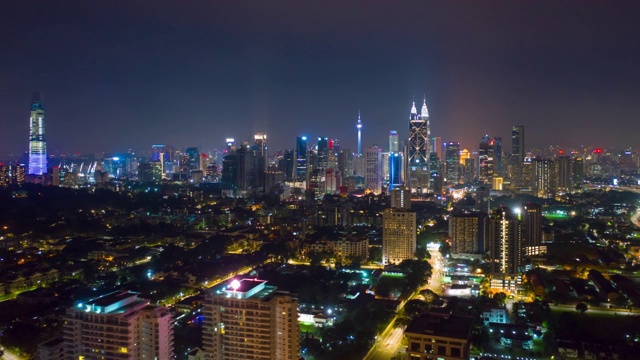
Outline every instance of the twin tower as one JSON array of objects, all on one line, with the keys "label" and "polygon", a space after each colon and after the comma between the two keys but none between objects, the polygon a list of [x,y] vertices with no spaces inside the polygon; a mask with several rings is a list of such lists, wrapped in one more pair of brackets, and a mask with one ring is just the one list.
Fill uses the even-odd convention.
[{"label": "twin tower", "polygon": [[[391,186],[402,184],[410,187],[412,193],[427,193],[429,189],[430,179],[430,167],[429,161],[431,152],[429,112],[426,103],[425,98],[419,114],[414,101],[411,108],[409,122],[409,136],[404,154],[400,153],[397,140],[397,132],[391,130],[389,149],[390,165],[390,180]],[[356,126],[358,133],[358,155],[361,155],[361,130],[363,125],[359,114]],[[393,173],[397,174],[395,177]]]}]

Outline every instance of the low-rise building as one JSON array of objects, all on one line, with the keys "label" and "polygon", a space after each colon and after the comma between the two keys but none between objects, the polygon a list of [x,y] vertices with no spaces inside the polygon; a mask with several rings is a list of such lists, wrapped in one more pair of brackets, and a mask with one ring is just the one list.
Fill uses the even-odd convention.
[{"label": "low-rise building", "polygon": [[469,359],[469,354],[470,340],[473,321],[472,317],[447,314],[438,314],[431,313],[415,318],[407,327],[403,335],[408,339],[409,345],[407,351],[411,360],[424,360],[441,358],[446,360]]}]

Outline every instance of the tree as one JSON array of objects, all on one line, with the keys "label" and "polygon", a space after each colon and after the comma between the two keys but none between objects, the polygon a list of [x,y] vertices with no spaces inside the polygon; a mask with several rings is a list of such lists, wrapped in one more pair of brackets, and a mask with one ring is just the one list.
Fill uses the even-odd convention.
[{"label": "tree", "polygon": [[412,318],[417,316],[421,314],[428,309],[429,306],[427,302],[421,300],[413,299],[415,300],[410,300],[405,303],[404,310],[406,315]]},{"label": "tree", "polygon": [[422,246],[418,246],[416,249],[415,254],[416,259],[419,260],[428,260],[430,259],[430,255],[426,248]]},{"label": "tree", "polygon": [[374,246],[369,249],[368,261],[370,262],[381,263],[382,261],[382,248],[378,246]]},{"label": "tree", "polygon": [[582,314],[583,314],[588,310],[588,306],[584,303],[581,302],[576,305],[576,311],[578,311]]},{"label": "tree", "polygon": [[501,305],[504,305],[506,301],[507,297],[507,296],[504,292],[501,292],[494,294],[493,299],[498,303]]}]

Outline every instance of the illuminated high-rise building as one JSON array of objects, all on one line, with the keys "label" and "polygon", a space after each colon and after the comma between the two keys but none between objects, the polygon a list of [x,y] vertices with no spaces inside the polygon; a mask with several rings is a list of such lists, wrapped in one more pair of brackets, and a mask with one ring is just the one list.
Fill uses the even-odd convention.
[{"label": "illuminated high-rise building", "polygon": [[363,126],[361,119],[360,112],[359,110],[358,118],[357,122],[356,127],[358,131],[358,138],[357,151],[357,155],[360,156],[362,155],[361,140],[361,130]]},{"label": "illuminated high-rise building", "polygon": [[47,157],[45,133],[45,115],[44,106],[41,100],[39,93],[34,93],[31,106],[30,129],[29,156],[28,174],[33,175],[39,175],[46,174],[47,170]]},{"label": "illuminated high-rise building", "polygon": [[398,131],[392,130],[389,134],[389,142],[388,149],[389,153],[398,153],[399,151]]},{"label": "illuminated high-rise building", "polygon": [[488,239],[490,267],[490,273],[507,274],[517,274],[523,262],[522,226],[522,222],[513,216],[510,209],[502,207],[492,213],[489,222],[489,235]]},{"label": "illuminated high-rise building", "polygon": [[307,142],[308,140],[306,136],[298,136],[296,140],[295,159],[295,172],[296,174],[295,179],[300,182],[307,181],[307,166],[308,147]]},{"label": "illuminated high-rise building", "polygon": [[532,186],[534,194],[541,198],[551,199],[555,197],[556,187],[556,177],[554,160],[537,158],[532,161]]},{"label": "illuminated high-rise building", "polygon": [[573,187],[573,181],[574,177],[573,175],[574,165],[573,167],[574,158],[567,156],[561,156],[556,159],[557,171],[557,178],[558,182],[557,187],[560,192],[570,192]]},{"label": "illuminated high-rise building", "polygon": [[382,181],[381,162],[381,149],[375,145],[371,147],[368,147],[365,151],[365,181],[366,189],[370,190],[376,194],[379,194],[382,190],[381,185]]},{"label": "illuminated high-rise building", "polygon": [[408,180],[412,193],[424,193],[428,192],[429,184],[429,156],[431,151],[430,146],[430,130],[429,115],[425,98],[420,114],[418,114],[414,102],[411,109],[409,125],[408,154],[407,162],[408,164]]},{"label": "illuminated high-rise building", "polygon": [[393,209],[385,209],[383,213],[383,225],[382,236],[383,248],[382,261],[384,265],[401,263],[403,260],[414,259],[416,248],[416,239],[417,235],[416,226],[416,212]]},{"label": "illuminated high-rise building", "polygon": [[451,239],[451,249],[452,253],[457,254],[461,253],[480,254],[484,252],[487,226],[486,221],[486,213],[482,212],[474,212],[476,213],[453,214],[449,217],[449,232],[448,234]]},{"label": "illuminated high-rise building", "polygon": [[149,300],[139,298],[137,293],[126,291],[116,291],[85,302],[79,302],[73,307],[67,309],[63,331],[63,338],[65,346],[65,359],[102,359],[106,360],[145,359],[172,359],[174,355],[173,350],[174,341],[173,336],[173,317],[167,308],[151,305]]},{"label": "illuminated high-rise building", "polygon": [[191,171],[195,171],[200,170],[200,153],[197,147],[188,147],[185,152],[188,156],[189,162],[189,170]]},{"label": "illuminated high-rise building", "polygon": [[403,170],[403,153],[389,153],[389,189],[390,190],[403,184],[403,176],[402,178]]},{"label": "illuminated high-rise building", "polygon": [[248,359],[261,360],[289,360],[298,358],[299,345],[298,336],[298,301],[291,293],[278,291],[275,286],[271,286],[264,280],[246,278],[239,280],[235,279],[212,289],[205,294],[204,308],[203,347],[207,359],[224,360]]},{"label": "illuminated high-rise building", "polygon": [[401,186],[391,190],[391,208],[394,209],[407,210],[411,210],[411,194],[410,189],[404,186]]},{"label": "illuminated high-rise building", "polygon": [[542,242],[542,209],[541,205],[533,203],[529,203],[523,206],[522,216],[523,228],[523,245],[526,247],[540,246]]},{"label": "illuminated high-rise building", "polygon": [[524,126],[520,125],[521,126],[512,126],[512,156],[517,157],[517,162],[520,163],[524,162],[525,154],[525,130]]},{"label": "illuminated high-rise building", "polygon": [[446,142],[445,145],[445,174],[446,182],[452,184],[458,184],[461,178],[460,165],[460,144],[456,142]]},{"label": "illuminated high-rise building", "polygon": [[482,139],[482,140],[479,146],[478,159],[479,157],[479,164],[478,181],[483,184],[492,184],[492,180],[495,172],[495,164],[494,141],[487,134]]}]

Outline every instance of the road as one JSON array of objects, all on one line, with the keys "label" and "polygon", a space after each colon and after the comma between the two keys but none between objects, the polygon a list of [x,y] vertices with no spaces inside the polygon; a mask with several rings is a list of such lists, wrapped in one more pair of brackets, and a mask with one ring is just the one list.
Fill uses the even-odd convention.
[{"label": "road", "polygon": [[[389,325],[377,338],[374,344],[363,360],[388,360],[395,356],[401,356],[402,360],[406,358],[406,354],[402,341],[404,328],[396,328],[392,326],[398,316],[396,316],[391,321]],[[444,265],[442,256],[438,250],[430,250],[431,259],[429,261],[432,267],[432,273],[428,284],[426,288],[430,289],[437,294],[442,294],[442,277],[444,273]],[[418,290],[409,298],[413,298],[419,294]]]},{"label": "road", "polygon": [[[633,316],[640,316],[640,313],[623,310],[615,309],[599,308],[595,308],[589,307],[585,314],[593,314],[610,315]],[[574,305],[555,305],[549,304],[550,309],[558,311],[577,312]]]},{"label": "road", "polygon": [[24,359],[15,354],[5,349],[4,348],[4,352],[2,356],[0,359],[5,360],[21,360]]}]

